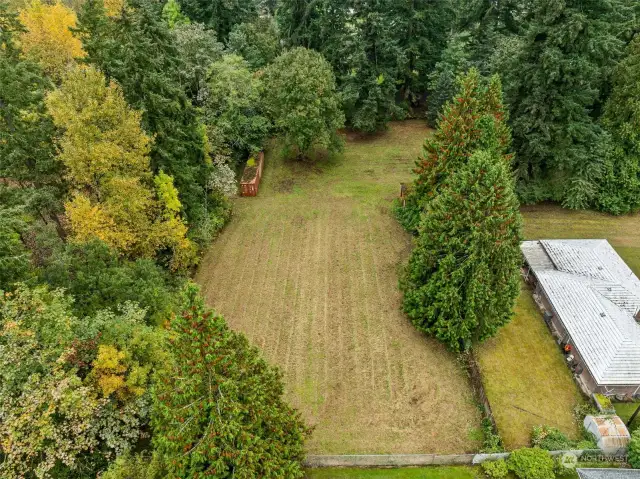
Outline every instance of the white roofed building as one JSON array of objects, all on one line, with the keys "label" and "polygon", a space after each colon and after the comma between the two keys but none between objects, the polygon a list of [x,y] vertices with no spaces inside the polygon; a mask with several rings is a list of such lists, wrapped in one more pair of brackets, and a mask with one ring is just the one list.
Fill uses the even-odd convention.
[{"label": "white roofed building", "polygon": [[569,345],[567,358],[582,386],[586,391],[594,393],[635,395],[640,393],[640,289],[640,281],[606,240],[542,240],[522,242],[521,248],[526,262],[528,280],[535,284],[538,303],[546,310],[545,319],[561,343]]}]

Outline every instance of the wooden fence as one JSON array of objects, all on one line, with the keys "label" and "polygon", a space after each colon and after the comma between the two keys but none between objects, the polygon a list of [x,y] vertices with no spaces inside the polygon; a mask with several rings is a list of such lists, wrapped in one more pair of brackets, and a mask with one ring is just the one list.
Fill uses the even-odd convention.
[{"label": "wooden fence", "polygon": [[264,162],[264,152],[260,152],[258,156],[258,160],[257,171],[255,176],[252,180],[248,181],[241,181],[241,195],[247,197],[252,197],[257,195],[262,175]]}]

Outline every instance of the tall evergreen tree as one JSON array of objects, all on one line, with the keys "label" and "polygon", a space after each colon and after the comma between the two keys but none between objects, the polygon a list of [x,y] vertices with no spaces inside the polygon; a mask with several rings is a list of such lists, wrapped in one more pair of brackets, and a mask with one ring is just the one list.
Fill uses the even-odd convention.
[{"label": "tall evergreen tree", "polygon": [[[281,0],[277,15],[281,33],[288,46],[303,46],[321,52],[333,67],[344,103],[348,124],[355,129],[372,132],[384,127],[392,118],[403,118],[407,106],[418,102],[426,89],[428,75],[436,62],[452,20],[449,0],[428,1],[424,0],[346,0],[321,0],[310,2],[299,0]],[[405,105],[399,106],[400,101],[406,101]]]},{"label": "tall evergreen tree", "polygon": [[605,107],[603,123],[612,136],[612,144],[605,157],[604,172],[597,198],[597,208],[615,214],[623,214],[640,209],[640,34],[628,46],[625,57],[614,70],[612,92]]},{"label": "tall evergreen tree", "polygon": [[531,5],[530,20],[518,50],[503,66],[505,89],[511,109],[514,144],[517,154],[516,170],[519,180],[519,192],[524,201],[556,200],[571,208],[582,208],[591,204],[597,192],[597,185],[602,175],[602,129],[594,119],[603,87],[613,62],[620,57],[623,43],[619,36],[624,13],[624,0],[612,0],[604,2],[599,0],[534,0]]},{"label": "tall evergreen tree", "polygon": [[348,123],[354,128],[366,132],[374,132],[384,127],[391,119],[403,117],[405,112],[396,103],[397,82],[403,77],[407,57],[401,46],[392,7],[392,0],[353,0],[349,21],[354,32],[344,39],[342,54],[347,61],[349,69],[340,73],[340,88],[344,101],[345,111]]},{"label": "tall evergreen tree", "polygon": [[406,206],[398,209],[397,213],[400,221],[409,231],[416,233],[423,212],[452,173],[463,166],[474,151],[481,148],[503,158],[506,164],[511,156],[506,153],[511,141],[510,133],[506,123],[507,116],[503,107],[501,82],[498,76],[492,77],[488,85],[484,85],[477,69],[471,69],[469,73],[459,79],[459,92],[453,100],[448,103],[440,120],[436,132],[425,141],[422,155],[418,160],[414,171],[417,175],[409,193]]},{"label": "tall evergreen tree", "polygon": [[183,12],[193,21],[204,24],[215,31],[219,39],[226,42],[229,34],[235,25],[251,21],[259,16],[261,9],[261,2],[258,0],[179,0]]},{"label": "tall evergreen tree", "polygon": [[470,33],[469,52],[471,61],[481,72],[486,73],[491,72],[491,59],[496,49],[506,39],[522,32],[526,26],[531,9],[532,0],[453,0],[455,10],[457,14],[457,27],[459,31],[465,31]]},{"label": "tall evergreen tree", "polygon": [[469,66],[468,37],[468,33],[458,33],[452,35],[449,39],[440,59],[436,64],[432,73],[428,77],[428,81],[427,118],[430,124],[435,126],[436,122],[444,107],[453,97],[456,93],[458,76],[466,71]]},{"label": "tall evergreen tree", "polygon": [[283,387],[280,372],[268,365],[242,334],[230,330],[222,317],[207,309],[194,284],[185,289],[183,313],[172,320],[169,329],[169,348],[172,354],[165,370],[159,376],[154,399],[153,440],[156,450],[165,458],[171,477],[193,477],[248,478],[259,477],[298,478],[304,475],[301,465],[304,454],[303,441],[308,432],[297,413],[283,401]]},{"label": "tall evergreen tree", "polygon": [[468,349],[471,345],[494,335],[500,327],[509,322],[519,291],[519,270],[521,262],[520,244],[522,223],[509,164],[499,155],[487,150],[478,150],[452,174],[427,208],[414,249],[401,284],[404,294],[403,308],[418,329],[433,335],[455,351]]},{"label": "tall evergreen tree", "polygon": [[29,60],[23,59],[15,38],[23,29],[15,15],[8,13],[4,5],[0,5],[0,176],[19,188],[13,188],[13,195],[19,203],[28,205],[30,210],[45,218],[51,214],[60,211],[61,203],[60,198],[64,189],[60,164],[55,161],[55,149],[52,140],[55,130],[51,117],[47,113],[44,98],[47,92],[52,86],[37,64]]},{"label": "tall evergreen tree", "polygon": [[120,16],[113,19],[106,18],[102,0],[88,0],[80,12],[77,33],[82,40],[87,54],[86,61],[99,67],[108,78],[116,80],[120,85],[129,104],[143,113],[143,127],[155,139],[151,153],[153,171],[163,170],[173,176],[190,221],[195,222],[204,220],[203,208],[207,165],[205,157],[204,130],[199,122],[196,110],[187,97],[180,80],[182,64],[172,35],[161,17],[161,6],[148,0],[129,0],[129,8],[123,10]]},{"label": "tall evergreen tree", "polygon": [[450,0],[401,0],[393,3],[393,10],[399,37],[399,46],[404,53],[406,59],[401,79],[402,83],[401,89],[403,98],[408,101],[410,105],[419,103],[428,87],[429,81],[429,74],[434,68],[446,44],[448,31],[453,27],[455,16]]}]

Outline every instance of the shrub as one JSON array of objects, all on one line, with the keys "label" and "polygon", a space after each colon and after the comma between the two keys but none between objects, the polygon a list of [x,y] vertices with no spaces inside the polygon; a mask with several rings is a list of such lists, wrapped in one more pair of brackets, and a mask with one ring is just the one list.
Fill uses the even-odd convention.
[{"label": "shrub", "polygon": [[632,434],[630,443],[628,449],[628,462],[633,468],[640,469],[640,428],[635,430]]},{"label": "shrub", "polygon": [[523,448],[513,451],[507,462],[508,468],[511,471],[520,479],[554,479],[555,475],[554,468],[554,461],[547,451],[534,446],[534,448]]},{"label": "shrub", "polygon": [[504,449],[500,435],[495,433],[493,429],[493,426],[489,418],[484,417],[482,421],[483,442],[482,453],[494,453],[503,452]]},{"label": "shrub", "polygon": [[572,448],[573,444],[566,435],[557,429],[546,425],[534,426],[531,439],[532,445],[548,451],[563,450]]},{"label": "shrub", "polygon": [[508,473],[507,463],[502,459],[495,461],[487,461],[482,463],[482,469],[485,475],[490,478],[495,479],[499,479],[507,477]]}]

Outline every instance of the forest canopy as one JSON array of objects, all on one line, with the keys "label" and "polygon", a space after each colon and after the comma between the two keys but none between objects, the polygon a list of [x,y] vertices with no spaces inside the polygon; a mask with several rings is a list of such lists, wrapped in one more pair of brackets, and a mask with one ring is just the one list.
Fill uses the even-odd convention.
[{"label": "forest canopy", "polygon": [[319,158],[334,158],[342,149],[346,129],[360,138],[383,133],[392,120],[417,119],[432,127],[402,203],[394,209],[402,225],[415,237],[415,247],[401,276],[404,311],[415,326],[459,352],[493,335],[510,320],[519,285],[520,204],[552,201],[570,209],[595,209],[617,215],[640,211],[640,7],[636,0],[8,0],[0,3],[0,477],[76,478],[245,477],[301,477],[307,426],[283,398],[283,378],[242,335],[229,329],[223,317],[207,307],[190,279],[203,253],[230,220],[242,164],[277,141],[287,159],[303,170]]}]

